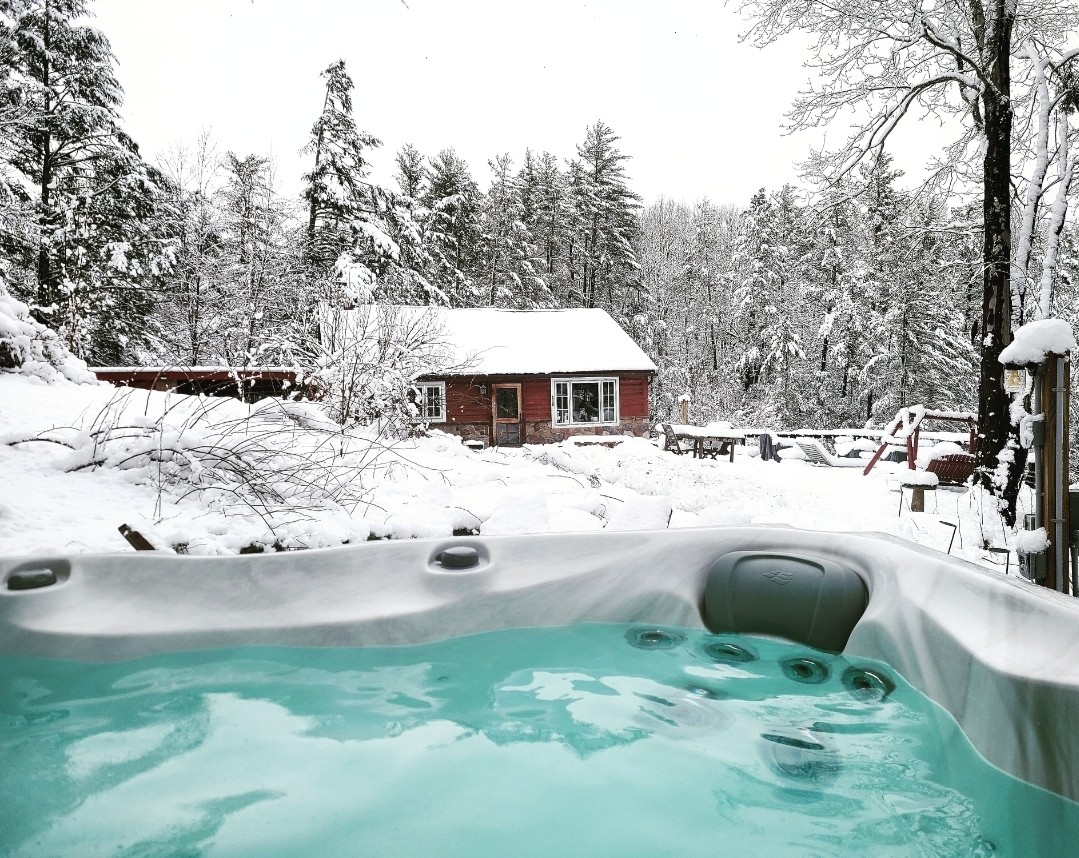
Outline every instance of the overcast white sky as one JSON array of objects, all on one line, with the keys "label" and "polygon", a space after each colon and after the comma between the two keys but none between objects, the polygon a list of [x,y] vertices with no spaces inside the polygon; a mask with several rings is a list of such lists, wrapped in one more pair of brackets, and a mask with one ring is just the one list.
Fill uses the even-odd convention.
[{"label": "overcast white sky", "polygon": [[[385,143],[374,159],[377,177],[389,181],[394,153],[407,141],[428,156],[452,146],[467,160],[482,188],[488,183],[487,159],[508,150],[518,165],[526,147],[571,158],[588,125],[601,117],[621,138],[632,186],[648,203],[661,195],[689,201],[702,197],[744,205],[755,190],[797,180],[794,166],[820,138],[782,135],[783,116],[808,73],[801,67],[802,47],[796,41],[761,51],[737,41],[746,24],[717,0],[406,0],[289,0],[93,0],[91,10],[113,46],[125,92],[124,125],[151,159],[177,144],[193,143],[202,128],[210,129],[223,152],[274,154],[283,191],[295,195],[308,162],[298,154],[322,105],[322,69],[341,57],[355,81],[354,108],[357,123]],[[898,164],[915,173],[930,149],[913,123],[899,142]]]}]

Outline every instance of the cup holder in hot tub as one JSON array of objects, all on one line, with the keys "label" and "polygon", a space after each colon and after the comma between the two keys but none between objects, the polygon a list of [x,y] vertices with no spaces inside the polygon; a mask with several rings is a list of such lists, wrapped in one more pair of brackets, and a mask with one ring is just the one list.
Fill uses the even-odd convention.
[{"label": "cup holder in hot tub", "polygon": [[430,571],[442,573],[468,573],[482,570],[490,565],[490,557],[487,549],[484,545],[470,544],[456,545],[452,544],[437,549],[429,559],[428,566]]},{"label": "cup holder in hot tub", "polygon": [[67,581],[71,572],[71,565],[69,560],[61,558],[42,558],[22,562],[10,569],[3,577],[3,582],[0,591],[7,593],[21,593],[45,590]]}]

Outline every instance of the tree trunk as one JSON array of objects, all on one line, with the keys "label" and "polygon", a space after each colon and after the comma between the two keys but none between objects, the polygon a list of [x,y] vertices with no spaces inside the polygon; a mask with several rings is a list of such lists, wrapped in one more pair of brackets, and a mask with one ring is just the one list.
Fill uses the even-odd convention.
[{"label": "tree trunk", "polygon": [[[324,102],[323,112],[320,117],[319,128],[316,141],[314,166],[312,173],[317,183],[318,168],[320,164],[324,135],[324,124],[323,120],[330,102],[329,81],[328,79]],[[318,202],[317,193],[313,192],[309,207],[308,240],[313,241],[315,232],[318,210],[317,204]]]},{"label": "tree trunk", "polygon": [[496,304],[496,285],[498,269],[498,253],[497,248],[492,250],[491,262],[490,291],[490,306],[494,307]]},{"label": "tree trunk", "polygon": [[1010,44],[1014,15],[1003,0],[996,0],[994,16],[987,34],[988,74],[993,88],[987,88],[982,99],[986,144],[983,179],[983,294],[981,355],[978,414],[979,440],[976,456],[979,483],[1004,498],[1002,513],[1009,526],[1014,526],[1020,470],[1014,466],[1005,486],[993,486],[993,478],[998,462],[997,456],[1007,445],[1012,430],[1007,396],[1003,386],[1003,369],[998,357],[1011,340],[1011,202],[1010,169],[1012,114],[1010,99]]},{"label": "tree trunk", "polygon": [[43,32],[42,73],[43,113],[44,123],[41,147],[42,157],[40,179],[39,245],[37,264],[37,280],[38,290],[37,301],[39,308],[35,315],[39,321],[54,328],[56,294],[52,287],[52,275],[49,248],[51,218],[51,186],[53,181],[51,143],[50,53],[51,45],[49,21],[51,17],[50,3],[46,0],[44,9],[45,17]]}]

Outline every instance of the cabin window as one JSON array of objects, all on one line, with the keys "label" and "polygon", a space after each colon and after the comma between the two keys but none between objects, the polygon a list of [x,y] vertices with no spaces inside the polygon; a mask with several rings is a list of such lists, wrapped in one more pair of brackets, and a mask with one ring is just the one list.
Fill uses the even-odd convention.
[{"label": "cabin window", "polygon": [[617,405],[617,378],[582,378],[580,379],[552,379],[552,420],[555,425],[595,425],[614,424],[618,422]]},{"label": "cabin window", "polygon": [[417,385],[418,396],[417,403],[420,418],[429,423],[442,422],[446,421],[446,394],[444,382],[428,382]]}]

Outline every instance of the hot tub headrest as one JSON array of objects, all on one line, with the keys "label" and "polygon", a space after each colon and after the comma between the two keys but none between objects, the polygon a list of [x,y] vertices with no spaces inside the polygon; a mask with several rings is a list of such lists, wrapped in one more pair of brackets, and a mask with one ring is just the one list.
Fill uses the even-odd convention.
[{"label": "hot tub headrest", "polygon": [[704,622],[714,632],[758,633],[781,637],[831,652],[841,652],[869,602],[865,583],[855,571],[832,561],[803,555],[741,551],[725,554],[714,563],[708,574],[704,596]]}]

